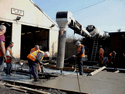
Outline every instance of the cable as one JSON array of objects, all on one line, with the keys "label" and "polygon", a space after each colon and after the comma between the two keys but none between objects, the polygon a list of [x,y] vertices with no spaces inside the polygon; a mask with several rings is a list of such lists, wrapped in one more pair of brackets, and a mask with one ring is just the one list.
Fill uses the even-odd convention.
[{"label": "cable", "polygon": [[79,80],[78,71],[76,71],[77,73],[77,78],[79,89],[80,94],[81,94],[81,90]]},{"label": "cable", "polygon": [[81,91],[79,79],[77,68],[77,64],[76,66],[77,62],[76,64],[77,60],[75,60],[75,65],[77,74],[77,78],[79,90],[80,94],[81,94]]},{"label": "cable", "polygon": [[[104,2],[105,0],[104,0],[103,1],[93,4],[83,8],[79,9],[75,11],[72,11],[72,13],[83,10],[83,9],[87,9],[88,8],[99,4]],[[53,20],[57,18],[52,18]]]},{"label": "cable", "polygon": [[94,4],[80,9],[75,11],[72,11],[72,13],[83,10],[83,9],[87,9],[88,8],[99,4],[104,2],[105,0],[102,1]]}]

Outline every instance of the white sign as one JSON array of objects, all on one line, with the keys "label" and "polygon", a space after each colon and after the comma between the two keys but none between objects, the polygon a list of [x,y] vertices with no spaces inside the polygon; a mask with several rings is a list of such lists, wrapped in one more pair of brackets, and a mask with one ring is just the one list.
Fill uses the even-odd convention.
[{"label": "white sign", "polygon": [[17,15],[24,16],[24,11],[22,10],[17,9],[13,8],[11,8],[11,13]]}]

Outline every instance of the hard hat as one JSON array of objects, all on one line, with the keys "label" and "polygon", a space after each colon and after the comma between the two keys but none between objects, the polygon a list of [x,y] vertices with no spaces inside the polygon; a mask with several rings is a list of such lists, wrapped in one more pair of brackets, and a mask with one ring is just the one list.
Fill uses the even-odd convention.
[{"label": "hard hat", "polygon": [[116,54],[116,52],[114,51],[111,53]]},{"label": "hard hat", "polygon": [[76,44],[77,45],[81,44],[81,42],[79,41],[77,41]]},{"label": "hard hat", "polygon": [[50,56],[50,53],[47,51],[43,53],[46,54],[43,56],[48,57]]}]

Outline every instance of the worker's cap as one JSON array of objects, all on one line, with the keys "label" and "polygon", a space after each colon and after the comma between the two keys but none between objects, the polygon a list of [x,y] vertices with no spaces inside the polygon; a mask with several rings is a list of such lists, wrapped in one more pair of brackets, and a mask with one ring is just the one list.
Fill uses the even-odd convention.
[{"label": "worker's cap", "polygon": [[47,51],[43,53],[45,54],[44,55],[45,57],[49,57],[50,55],[51,54]]},{"label": "worker's cap", "polygon": [[77,41],[76,44],[77,45],[81,44],[81,42],[79,41]]},{"label": "worker's cap", "polygon": [[111,53],[116,54],[116,52],[114,51]]}]

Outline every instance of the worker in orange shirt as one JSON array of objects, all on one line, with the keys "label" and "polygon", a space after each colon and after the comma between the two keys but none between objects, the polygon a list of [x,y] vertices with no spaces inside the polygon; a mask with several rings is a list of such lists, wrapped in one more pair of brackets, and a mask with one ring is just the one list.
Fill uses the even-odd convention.
[{"label": "worker in orange shirt", "polygon": [[116,69],[117,71],[117,66],[119,59],[117,56],[117,53],[114,51],[112,51],[109,55],[107,60],[108,64],[108,66],[113,66],[115,70]]},{"label": "worker in orange shirt", "polygon": [[5,38],[4,34],[6,31],[6,27],[4,25],[0,25],[0,77],[4,67],[4,58],[6,61],[5,50]]},{"label": "worker in orange shirt", "polygon": [[103,66],[103,62],[104,54],[104,48],[103,50],[102,45],[100,45],[99,54],[99,66]]}]

